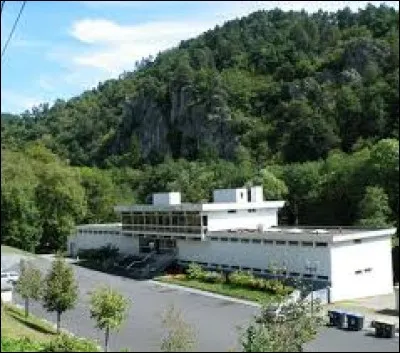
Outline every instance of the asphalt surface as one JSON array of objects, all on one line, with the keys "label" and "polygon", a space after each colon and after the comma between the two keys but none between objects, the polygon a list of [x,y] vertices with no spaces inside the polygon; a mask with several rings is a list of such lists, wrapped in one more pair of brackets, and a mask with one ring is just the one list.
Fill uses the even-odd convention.
[{"label": "asphalt surface", "polygon": [[[176,289],[168,288],[144,281],[136,281],[91,270],[74,265],[73,266],[80,290],[79,300],[75,308],[62,315],[61,320],[62,327],[79,336],[95,339],[102,345],[104,335],[100,331],[94,328],[94,321],[90,319],[88,299],[90,291],[102,284],[110,285],[130,300],[131,304],[128,317],[120,331],[111,335],[110,342],[110,350],[115,351],[127,348],[131,351],[160,351],[160,345],[164,332],[162,327],[161,316],[171,303],[182,311],[185,321],[193,326],[196,333],[196,351],[217,351],[240,350],[238,326],[246,325],[257,312],[258,308],[192,293]],[[32,303],[31,307],[34,314],[54,322],[56,318],[55,313],[47,313],[39,303]],[[47,270],[50,266],[50,261],[43,259],[33,260],[42,270]],[[14,302],[23,305],[21,301],[16,294]]]},{"label": "asphalt surface", "polygon": [[[75,308],[62,315],[61,321],[62,327],[79,336],[93,339],[102,344],[104,335],[100,331],[94,328],[94,321],[90,319],[88,299],[90,291],[100,285],[105,284],[109,285],[129,299],[131,303],[127,320],[119,332],[112,333],[110,340],[110,351],[119,351],[126,348],[132,351],[160,351],[160,344],[164,332],[162,327],[161,316],[164,310],[172,303],[182,311],[185,321],[193,326],[196,333],[196,351],[227,351],[231,350],[240,351],[239,337],[240,327],[244,327],[258,311],[256,307],[190,292],[179,289],[165,287],[146,281],[137,281],[116,276],[110,275],[73,265],[74,271],[79,284],[80,293],[78,302]],[[334,328],[323,328],[315,340],[305,345],[304,352],[399,352],[399,338],[387,339],[379,339],[374,337],[371,330],[356,332],[347,331]],[[45,311],[40,303],[31,303],[32,313],[55,323],[55,313],[49,313]],[[17,270],[20,256],[14,254],[12,258],[2,255],[2,267],[7,263],[8,270]],[[42,258],[32,259],[40,269],[46,271],[50,268],[51,260]],[[15,295],[14,302],[23,305],[22,301]]]},{"label": "asphalt surface", "polygon": [[319,334],[315,340],[309,343],[304,346],[304,352],[399,352],[399,338],[397,337],[392,339],[384,338],[375,338],[372,330],[364,330],[355,332],[353,331],[342,330],[337,328],[326,328]]}]

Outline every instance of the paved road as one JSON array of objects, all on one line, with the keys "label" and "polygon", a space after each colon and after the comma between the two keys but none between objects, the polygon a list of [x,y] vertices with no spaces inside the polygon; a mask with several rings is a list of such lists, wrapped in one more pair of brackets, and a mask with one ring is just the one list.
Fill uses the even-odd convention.
[{"label": "paved road", "polygon": [[[136,351],[159,351],[160,343],[163,332],[161,322],[162,312],[172,303],[182,310],[186,322],[192,324],[197,332],[197,351],[227,351],[233,348],[239,350],[237,326],[245,325],[258,312],[257,308],[249,306],[187,292],[177,289],[163,287],[146,281],[135,281],[94,271],[77,266],[73,266],[80,288],[80,297],[76,308],[65,313],[62,317],[62,326],[78,336],[98,339],[101,344],[103,340],[103,334],[94,328],[94,322],[90,319],[88,305],[88,292],[103,283],[110,285],[132,301],[128,319],[120,332],[112,335],[110,342],[110,348],[115,351],[125,348]],[[32,313],[55,322],[55,314],[46,312],[39,304],[32,304]],[[49,269],[50,261],[43,259],[35,259],[35,263],[44,270]],[[17,298],[16,302],[22,305],[22,301]]]},{"label": "paved road", "polygon": [[365,330],[356,332],[343,330],[336,328],[325,328],[318,336],[315,340],[305,345],[304,352],[399,352],[399,338],[397,337],[392,339],[382,338],[376,338],[372,332],[373,331]]}]

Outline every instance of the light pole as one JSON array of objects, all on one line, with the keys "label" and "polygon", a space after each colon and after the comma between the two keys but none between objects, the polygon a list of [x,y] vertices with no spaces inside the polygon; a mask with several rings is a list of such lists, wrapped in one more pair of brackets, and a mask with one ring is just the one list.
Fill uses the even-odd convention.
[{"label": "light pole", "polygon": [[312,262],[308,261],[307,260],[305,268],[307,272],[308,271],[310,275],[311,285],[311,314],[313,317],[313,295],[314,287],[313,274],[315,274],[317,270],[318,264],[317,262]]}]

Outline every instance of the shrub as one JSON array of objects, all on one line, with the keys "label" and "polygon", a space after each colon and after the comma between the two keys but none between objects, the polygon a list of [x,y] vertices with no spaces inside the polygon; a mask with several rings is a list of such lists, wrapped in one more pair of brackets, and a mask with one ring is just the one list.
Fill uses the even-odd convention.
[{"label": "shrub", "polygon": [[78,338],[64,334],[63,334],[52,340],[44,345],[43,352],[96,352],[100,351],[98,345],[93,342],[86,339]]},{"label": "shrub", "polygon": [[187,271],[186,270],[189,279],[195,279],[201,281],[203,280],[205,276],[205,272],[200,265],[194,263],[190,263],[192,264],[189,264]]},{"label": "shrub", "polygon": [[215,272],[206,272],[203,278],[204,282],[213,283],[223,283],[224,281],[224,277],[221,273]]},{"label": "shrub", "polygon": [[233,271],[229,276],[229,280],[231,284],[236,286],[243,287],[252,288],[254,285],[254,281],[255,277],[250,273],[249,272],[237,271]]},{"label": "shrub", "polygon": [[27,337],[17,338],[12,338],[5,336],[1,336],[1,351],[4,352],[28,352],[41,351],[45,351],[43,346],[44,345],[38,342],[34,341],[33,341]]}]

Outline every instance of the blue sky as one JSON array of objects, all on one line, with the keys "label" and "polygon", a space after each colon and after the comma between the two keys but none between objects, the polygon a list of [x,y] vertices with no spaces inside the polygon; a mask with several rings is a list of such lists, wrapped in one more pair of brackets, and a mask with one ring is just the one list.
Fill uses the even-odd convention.
[{"label": "blue sky", "polygon": [[[28,1],[15,32],[1,63],[1,111],[18,113],[44,102],[53,103],[56,98],[68,99],[96,86],[101,81],[116,77],[125,70],[132,70],[136,60],[177,45],[180,40],[191,38],[230,19],[243,16],[259,9],[269,9],[278,7],[284,10],[305,10],[311,12],[316,11],[320,8],[327,11],[333,11],[348,6],[355,11],[366,6],[367,1],[233,1],[219,2],[215,1],[189,2],[167,1],[133,1]],[[6,1],[1,18],[1,46],[3,47],[22,3],[21,1]],[[374,4],[385,3],[398,9],[398,1],[370,1]]]}]

